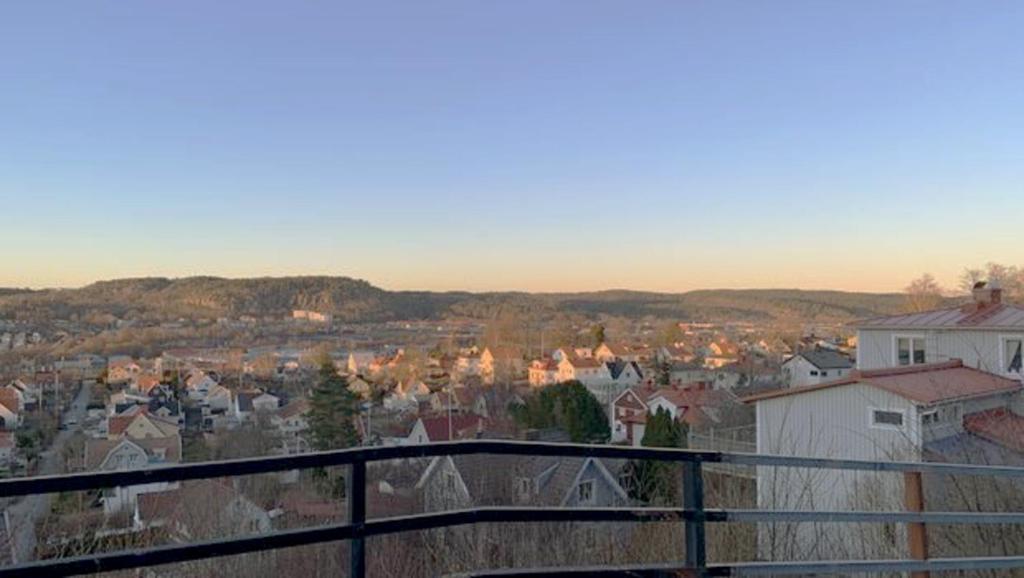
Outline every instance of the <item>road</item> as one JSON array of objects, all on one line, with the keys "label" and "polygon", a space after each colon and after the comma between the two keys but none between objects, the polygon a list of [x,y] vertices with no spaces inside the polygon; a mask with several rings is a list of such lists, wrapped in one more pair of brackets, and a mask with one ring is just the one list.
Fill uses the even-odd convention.
[{"label": "road", "polygon": [[[52,494],[25,496],[7,509],[13,546],[14,563],[23,563],[33,560],[37,540],[36,533],[37,524],[49,511]],[[60,430],[42,460],[36,475],[51,475],[61,473],[61,462],[64,448],[73,435],[82,428],[87,411],[86,407],[91,397],[91,387],[83,385],[75,398],[69,411],[62,416],[62,420],[77,419],[77,424],[65,430]]]}]

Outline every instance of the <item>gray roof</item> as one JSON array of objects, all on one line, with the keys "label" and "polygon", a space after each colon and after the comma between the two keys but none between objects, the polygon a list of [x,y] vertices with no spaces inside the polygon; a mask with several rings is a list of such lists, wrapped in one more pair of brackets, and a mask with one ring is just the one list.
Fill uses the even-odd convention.
[{"label": "gray roof", "polygon": [[934,461],[980,465],[1003,465],[1019,467],[1024,465],[1024,455],[1015,451],[967,432],[964,432],[926,443],[924,447],[926,455],[926,461]]},{"label": "gray roof", "polygon": [[627,367],[632,366],[637,375],[642,379],[643,375],[638,365],[634,362],[627,362],[618,360],[605,363],[606,364],[613,379],[618,379],[621,374]]},{"label": "gray roof", "polygon": [[835,351],[824,349],[803,351],[797,354],[819,369],[849,369],[853,368],[853,363],[847,356]]},{"label": "gray roof", "polygon": [[893,329],[916,328],[955,329],[962,328],[985,329],[1024,329],[1024,308],[1007,304],[998,304],[980,309],[969,305],[955,308],[875,318],[861,321],[856,325],[860,329]]}]

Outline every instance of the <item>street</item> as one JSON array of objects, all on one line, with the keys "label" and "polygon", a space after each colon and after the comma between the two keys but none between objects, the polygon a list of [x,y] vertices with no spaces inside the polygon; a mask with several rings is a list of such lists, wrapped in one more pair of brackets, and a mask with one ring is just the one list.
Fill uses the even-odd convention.
[{"label": "street", "polygon": [[[37,540],[36,531],[37,524],[49,511],[52,494],[43,494],[24,497],[6,510],[10,522],[9,532],[13,543],[12,552],[15,564],[33,560]],[[91,394],[91,388],[84,384],[80,389],[69,411],[61,417],[63,421],[76,420],[76,424],[58,432],[53,443],[41,458],[40,466],[35,475],[51,475],[60,473],[61,461],[64,448],[71,437],[82,428]]]}]

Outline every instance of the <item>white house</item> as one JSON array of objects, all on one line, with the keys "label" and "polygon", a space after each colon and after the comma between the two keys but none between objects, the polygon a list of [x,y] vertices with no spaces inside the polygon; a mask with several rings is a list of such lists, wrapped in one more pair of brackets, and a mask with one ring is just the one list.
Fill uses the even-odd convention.
[{"label": "white house", "polygon": [[[1019,416],[1021,382],[968,367],[956,360],[939,363],[853,372],[845,378],[824,383],[777,390],[748,397],[744,401],[756,405],[757,453],[797,456],[885,461],[921,461],[929,453],[948,454],[951,439],[956,447],[975,442],[973,431],[983,427],[993,409]],[[901,509],[901,478],[872,472],[778,468],[758,469],[758,507],[764,509],[794,509],[811,508],[820,510]],[[784,529],[777,525],[762,527],[760,547],[765,558],[828,559],[840,554],[865,555],[844,549],[849,536],[830,531],[824,541],[812,524]]]},{"label": "white house", "polygon": [[863,370],[941,362],[960,358],[966,366],[1006,376],[1020,376],[1022,366],[1022,346],[1024,342],[1024,308],[1002,302],[1002,290],[979,283],[973,292],[973,300],[962,307],[871,319],[858,323],[857,368]]},{"label": "white house", "polygon": [[368,371],[371,364],[375,358],[375,354],[370,351],[356,351],[349,354],[347,362],[347,370],[349,374],[354,375],[363,374]]},{"label": "white house", "polygon": [[[85,466],[88,471],[120,471],[176,463],[180,462],[181,452],[181,443],[178,437],[135,439],[123,438],[109,440],[87,440],[85,448]],[[178,482],[154,482],[105,490],[102,499],[105,513],[109,516],[124,511],[133,511],[139,496],[147,493],[164,491],[178,487]]]},{"label": "white house", "polygon": [[815,349],[798,353],[787,360],[782,365],[783,376],[789,388],[820,383],[845,377],[853,369],[854,365],[850,358],[836,351],[824,349]]}]

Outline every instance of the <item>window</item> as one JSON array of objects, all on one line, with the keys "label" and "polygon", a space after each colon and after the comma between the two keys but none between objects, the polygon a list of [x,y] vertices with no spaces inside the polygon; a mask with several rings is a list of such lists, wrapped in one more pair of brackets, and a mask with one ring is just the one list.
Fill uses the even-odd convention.
[{"label": "window", "polygon": [[530,498],[532,494],[533,483],[532,479],[525,477],[517,478],[517,494],[522,501]]},{"label": "window", "polygon": [[907,365],[924,364],[926,361],[924,338],[920,337],[897,337],[896,342],[897,364],[903,366]]},{"label": "window", "polygon": [[940,419],[939,411],[935,410],[932,410],[921,413],[921,421],[922,425],[933,425],[939,423]]},{"label": "window", "polygon": [[903,424],[904,415],[902,411],[891,411],[874,409],[872,412],[872,425],[877,426],[895,428],[901,428]]},{"label": "window", "polygon": [[456,483],[455,474],[451,472],[445,472],[443,477],[445,490],[448,495],[454,494],[456,489]]},{"label": "window", "polygon": [[578,502],[582,504],[587,504],[592,503],[594,497],[593,493],[594,489],[594,484],[593,480],[588,480],[580,483],[577,487],[577,494]]},{"label": "window", "polygon": [[818,376],[819,372],[816,370],[811,370],[810,373],[811,376]]},{"label": "window", "polygon": [[828,375],[828,371],[821,371],[820,375],[823,377],[827,377]]},{"label": "window", "polygon": [[1022,345],[1024,345],[1024,339],[1017,337],[1003,338],[1002,366],[1007,373],[1022,373]]}]

